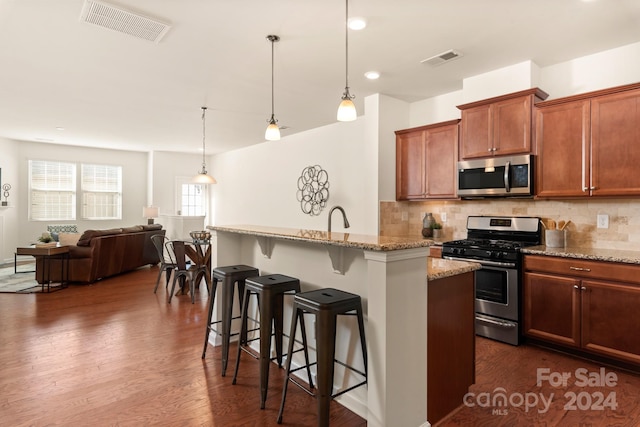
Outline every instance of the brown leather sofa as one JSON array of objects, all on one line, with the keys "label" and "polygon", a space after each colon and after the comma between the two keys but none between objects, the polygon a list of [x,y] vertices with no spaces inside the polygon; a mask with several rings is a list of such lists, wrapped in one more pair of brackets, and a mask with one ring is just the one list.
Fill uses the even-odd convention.
[{"label": "brown leather sofa", "polygon": [[[166,235],[160,224],[151,224],[104,230],[86,230],[76,244],[69,247],[68,282],[92,283],[98,280],[133,270],[146,265],[159,263],[158,254],[150,237],[157,234]],[[51,280],[57,282],[61,280],[61,263],[54,260],[51,264]],[[36,260],[36,278],[39,283],[43,283],[44,271],[43,261],[39,256]]]}]

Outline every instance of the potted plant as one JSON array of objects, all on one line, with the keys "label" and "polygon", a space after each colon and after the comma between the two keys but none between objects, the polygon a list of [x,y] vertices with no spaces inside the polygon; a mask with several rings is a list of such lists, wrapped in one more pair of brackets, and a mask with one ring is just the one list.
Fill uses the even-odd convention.
[{"label": "potted plant", "polygon": [[433,238],[438,238],[442,237],[443,232],[442,228],[442,224],[438,223],[439,222],[434,222],[431,227],[432,228],[432,232]]},{"label": "potted plant", "polygon": [[36,243],[36,247],[47,247],[56,246],[57,244],[49,232],[44,232],[38,239],[38,243]]}]

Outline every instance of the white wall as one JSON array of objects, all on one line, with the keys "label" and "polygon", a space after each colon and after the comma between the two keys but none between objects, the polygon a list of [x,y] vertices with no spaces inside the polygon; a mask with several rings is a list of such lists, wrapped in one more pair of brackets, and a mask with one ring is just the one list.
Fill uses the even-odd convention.
[{"label": "white wall", "polygon": [[[11,182],[12,188],[9,202],[16,207],[2,211],[4,218],[4,232],[2,260],[6,262],[12,262],[15,248],[35,241],[46,228],[48,223],[62,223],[77,224],[79,230],[119,227],[145,223],[146,221],[142,216],[142,208],[146,203],[147,153],[129,151],[124,152],[116,150],[96,149],[62,145],[8,140],[2,140],[2,169],[3,181]],[[28,216],[28,160],[53,160],[102,164],[119,165],[123,166],[123,205],[122,220],[92,221],[77,219],[73,221],[29,221]],[[9,181],[10,176],[13,182]]]},{"label": "white wall", "polygon": [[[337,123],[283,138],[279,141],[271,141],[218,155],[214,158],[213,166],[218,184],[212,186],[215,208],[215,217],[209,224],[216,225],[251,224],[322,230],[327,228],[327,216],[329,208],[337,204],[343,207],[351,224],[350,233],[371,233],[367,226],[367,215],[378,215],[365,207],[371,204],[365,190],[370,185],[378,186],[365,172],[372,147],[365,140],[365,121],[361,116],[354,122]],[[327,205],[319,216],[311,216],[303,213],[296,196],[298,179],[305,167],[318,165],[328,173],[330,187]],[[339,212],[333,214],[333,230],[340,232],[343,228]]]},{"label": "white wall", "polygon": [[[192,177],[200,171],[202,162],[202,155],[168,152],[163,152],[157,151],[152,153],[153,159],[153,169],[151,174],[153,186],[152,193],[152,201],[153,205],[158,207],[161,215],[177,215],[178,205],[177,207],[176,177]],[[207,169],[210,175],[218,179],[218,175],[215,169],[211,164],[211,159],[206,159]]]},{"label": "white wall", "polygon": [[548,99],[558,98],[636,82],[640,82],[640,42],[610,50],[550,66],[541,69],[540,87],[550,95]]}]

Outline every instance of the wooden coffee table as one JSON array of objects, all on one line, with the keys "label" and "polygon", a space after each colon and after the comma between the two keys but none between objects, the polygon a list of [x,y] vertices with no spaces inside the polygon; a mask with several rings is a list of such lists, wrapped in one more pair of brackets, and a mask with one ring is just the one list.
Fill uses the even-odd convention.
[{"label": "wooden coffee table", "polygon": [[47,292],[51,292],[51,265],[54,260],[59,260],[61,264],[61,286],[57,289],[66,288],[68,281],[69,257],[69,246],[38,247],[34,245],[27,247],[20,247],[16,249],[15,256],[15,260],[17,264],[17,256],[24,255],[29,255],[35,258],[42,257],[43,265],[42,292],[45,292],[45,282],[47,286]]}]

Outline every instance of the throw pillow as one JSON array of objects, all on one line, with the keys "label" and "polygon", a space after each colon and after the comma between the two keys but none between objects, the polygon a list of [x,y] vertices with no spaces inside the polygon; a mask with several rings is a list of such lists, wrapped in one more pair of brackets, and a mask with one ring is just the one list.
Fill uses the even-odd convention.
[{"label": "throw pillow", "polygon": [[80,238],[80,234],[78,233],[59,233],[58,238],[59,236],[59,241],[61,246],[75,246]]}]

